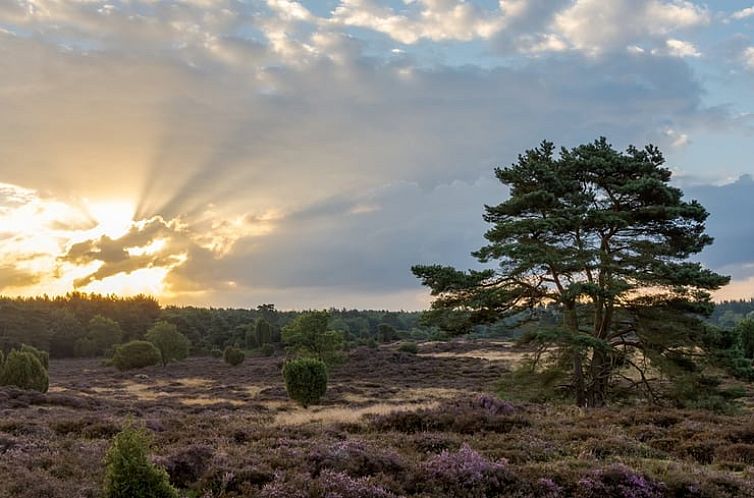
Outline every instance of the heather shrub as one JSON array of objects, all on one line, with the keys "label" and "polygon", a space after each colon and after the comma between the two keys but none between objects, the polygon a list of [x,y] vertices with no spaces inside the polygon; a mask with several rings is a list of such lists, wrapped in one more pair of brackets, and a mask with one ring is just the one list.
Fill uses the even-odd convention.
[{"label": "heather shrub", "polygon": [[309,496],[321,496],[331,498],[348,497],[371,498],[389,498],[397,496],[380,486],[372,483],[368,478],[362,478],[356,479],[342,472],[324,471],[313,484]]},{"label": "heather shrub", "polygon": [[453,453],[445,451],[428,459],[422,466],[423,480],[422,487],[433,496],[451,496],[459,498],[481,498],[505,494],[506,489],[515,487],[516,481],[514,474],[508,469],[504,461],[492,462],[465,444],[458,451]]},{"label": "heather shrub", "polygon": [[106,464],[104,494],[105,498],[178,498],[178,492],[170,484],[167,472],[151,463],[148,456],[150,443],[148,436],[143,431],[132,428],[127,428],[115,437],[105,457]]},{"label": "heather shrub", "polygon": [[622,464],[615,464],[603,469],[592,471],[578,481],[575,496],[579,498],[662,498],[664,494],[664,487],[659,483],[653,481],[645,476]]},{"label": "heather shrub", "polygon": [[370,425],[374,428],[380,430],[394,430],[406,433],[416,433],[429,431],[446,432],[453,432],[465,434],[473,434],[480,431],[503,433],[510,432],[513,428],[529,426],[530,422],[510,403],[490,396],[476,396],[446,401],[436,408],[424,409],[412,411],[399,411],[371,417]]},{"label": "heather shrub", "polygon": [[232,366],[236,366],[241,364],[245,358],[245,354],[240,348],[228,346],[224,351],[223,356],[225,362]]},{"label": "heather shrub", "polygon": [[301,358],[287,362],[283,368],[283,375],[286,387],[289,397],[304,407],[318,403],[325,393],[327,388],[328,376],[326,364],[321,360],[313,358]]},{"label": "heather shrub", "polygon": [[735,463],[741,463],[747,465],[754,465],[754,444],[737,443],[718,448],[715,454],[715,459],[721,461]]},{"label": "heather shrub", "polygon": [[49,368],[49,354],[47,351],[43,351],[29,345],[24,344],[20,347],[19,351],[23,352],[27,352],[33,354],[40,362],[47,371]]},{"label": "heather shrub", "polygon": [[160,350],[149,341],[135,340],[117,347],[112,358],[112,363],[119,371],[141,368],[158,364],[161,360]]},{"label": "heather shrub", "polygon": [[163,460],[165,468],[170,478],[171,483],[181,488],[186,488],[198,481],[207,470],[211,462],[211,459],[214,453],[211,447],[203,445],[191,445]]},{"label": "heather shrub", "polygon": [[382,473],[390,475],[394,475],[402,471],[405,466],[399,455],[393,452],[385,452],[359,441],[346,440],[327,445],[315,447],[309,454],[309,460],[312,466],[312,474],[317,475],[329,469],[333,471],[344,472],[349,475],[359,477],[376,475]]},{"label": "heather shrub", "polygon": [[15,351],[9,353],[3,364],[2,370],[0,373],[0,385],[7,386],[14,386],[26,390],[32,390],[42,392],[47,392],[49,384],[48,373],[38,358],[33,354],[29,352]]},{"label": "heather shrub", "polygon": [[275,350],[273,345],[269,343],[265,343],[260,349],[260,353],[261,352],[263,356],[267,356],[268,357],[273,355]]},{"label": "heather shrub", "polygon": [[416,343],[411,341],[405,341],[407,342],[402,342],[398,348],[398,351],[405,353],[414,355],[418,353],[418,347]]}]

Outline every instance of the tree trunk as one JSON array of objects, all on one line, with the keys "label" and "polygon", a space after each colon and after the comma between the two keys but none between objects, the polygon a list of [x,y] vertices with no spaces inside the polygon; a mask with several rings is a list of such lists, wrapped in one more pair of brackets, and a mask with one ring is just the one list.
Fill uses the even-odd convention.
[{"label": "tree trunk", "polygon": [[[587,400],[583,370],[582,366],[583,360],[583,354],[579,349],[574,349],[574,386],[576,404],[581,407],[587,406]],[[574,304],[566,305],[565,318],[566,325],[573,335],[578,334],[578,320]]]}]

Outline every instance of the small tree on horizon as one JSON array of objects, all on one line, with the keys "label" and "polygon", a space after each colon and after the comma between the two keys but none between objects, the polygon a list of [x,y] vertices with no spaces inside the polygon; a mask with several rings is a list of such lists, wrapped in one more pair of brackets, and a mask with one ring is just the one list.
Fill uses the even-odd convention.
[{"label": "small tree on horizon", "polygon": [[155,345],[160,352],[161,361],[164,367],[168,362],[185,359],[189,354],[191,344],[188,338],[179,332],[174,324],[164,321],[159,321],[150,328],[145,337],[145,339]]},{"label": "small tree on horizon", "polygon": [[[568,386],[579,406],[600,406],[605,404],[612,386],[621,380],[656,402],[660,395],[649,379],[649,365],[665,373],[664,380],[672,381],[693,373],[694,349],[701,347],[705,328],[699,318],[713,310],[709,292],[727,284],[729,279],[687,259],[713,242],[704,230],[708,212],[696,201],[684,201],[682,191],[670,184],[671,171],[664,167],[664,156],[652,144],[642,149],[631,146],[621,154],[603,138],[556,154],[550,141],[524,153],[513,166],[494,170],[499,181],[510,188],[510,198],[497,206],[485,206],[484,220],[492,225],[485,235],[488,244],[473,254],[484,264],[496,263],[494,268],[464,272],[445,265],[417,265],[411,269],[431,290],[434,300],[426,319],[458,331],[468,330],[475,324],[491,323],[507,316],[520,316],[523,311],[555,307],[563,322],[531,331],[524,340],[542,351],[554,352],[548,367],[564,369],[569,375]],[[621,377],[626,370],[633,370],[634,376]]]},{"label": "small tree on horizon", "polygon": [[288,350],[302,356],[309,356],[323,361],[330,366],[341,361],[344,342],[344,334],[340,331],[328,330],[330,315],[328,311],[311,311],[300,315],[282,329],[282,339]]}]

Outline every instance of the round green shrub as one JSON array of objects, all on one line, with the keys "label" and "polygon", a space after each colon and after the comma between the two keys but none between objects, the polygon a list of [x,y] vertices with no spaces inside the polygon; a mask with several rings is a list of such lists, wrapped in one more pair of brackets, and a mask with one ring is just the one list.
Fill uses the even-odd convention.
[{"label": "round green shrub", "polygon": [[161,360],[164,366],[171,361],[176,361],[185,359],[189,354],[191,343],[187,337],[178,331],[176,326],[171,323],[163,321],[159,321],[147,332],[145,339],[154,344],[160,352]]},{"label": "round green shrub", "polygon": [[418,347],[416,343],[411,341],[405,341],[407,342],[402,342],[398,348],[398,351],[414,355],[418,354]]},{"label": "round green shrub", "polygon": [[49,354],[47,351],[43,351],[29,345],[23,344],[20,349],[21,352],[27,352],[32,354],[37,357],[37,358],[42,364],[45,369],[49,369]]},{"label": "round green shrub", "polygon": [[27,390],[34,390],[42,392],[47,392],[49,385],[48,373],[38,358],[33,354],[29,352],[19,351],[14,350],[9,353],[0,373],[0,385],[9,386],[15,386]]},{"label": "round green shrub", "polygon": [[263,356],[268,356],[268,357],[273,355],[275,350],[274,346],[269,343],[267,343],[262,346],[260,350]]},{"label": "round green shrub", "polygon": [[151,463],[148,456],[150,443],[149,437],[142,431],[131,428],[127,428],[118,434],[114,439],[105,457],[106,472],[105,476],[104,497],[109,498],[178,498],[178,491],[170,484],[167,472]]},{"label": "round green shrub", "polygon": [[326,364],[321,360],[313,358],[300,358],[286,363],[283,368],[283,375],[286,387],[289,397],[301,405],[306,408],[309,405],[318,403],[321,398],[325,393],[327,388],[328,376]]},{"label": "round green shrub", "polygon": [[245,355],[243,351],[236,347],[232,347],[230,346],[225,349],[224,354],[224,361],[232,366],[236,366],[241,364],[245,360]]},{"label": "round green shrub", "polygon": [[212,348],[210,352],[210,356],[212,356],[214,358],[219,358],[223,357],[223,351],[218,348]]},{"label": "round green shrub", "polygon": [[117,347],[112,358],[112,364],[120,371],[132,369],[141,368],[158,364],[161,360],[160,350],[149,341],[135,340]]}]

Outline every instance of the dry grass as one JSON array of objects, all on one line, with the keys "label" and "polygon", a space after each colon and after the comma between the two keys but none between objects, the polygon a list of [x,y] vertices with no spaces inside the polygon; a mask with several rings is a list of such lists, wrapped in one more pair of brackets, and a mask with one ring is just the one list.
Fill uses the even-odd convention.
[{"label": "dry grass", "polygon": [[414,402],[400,404],[380,403],[356,409],[345,406],[325,407],[305,409],[296,406],[293,410],[279,413],[273,422],[273,426],[292,426],[316,423],[325,425],[336,423],[357,423],[366,415],[380,415],[389,413],[427,408],[433,408],[437,406],[438,402]]},{"label": "dry grass", "polygon": [[487,350],[473,350],[465,352],[444,352],[422,353],[421,356],[428,356],[438,358],[468,358],[484,360],[492,362],[504,362],[511,366],[516,366],[526,359],[528,353],[505,350],[501,351]]}]

